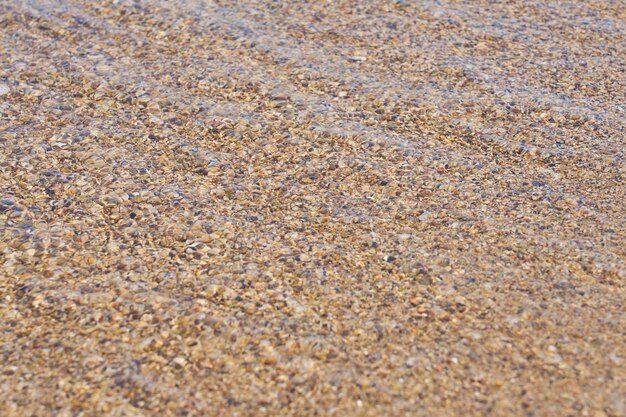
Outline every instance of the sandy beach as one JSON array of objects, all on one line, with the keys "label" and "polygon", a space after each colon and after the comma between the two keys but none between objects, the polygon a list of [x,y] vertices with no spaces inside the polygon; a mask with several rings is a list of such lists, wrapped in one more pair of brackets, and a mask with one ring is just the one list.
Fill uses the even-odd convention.
[{"label": "sandy beach", "polygon": [[563,416],[622,417],[626,415],[626,3],[622,1],[492,1],[404,0],[393,1],[10,0],[0,2],[0,417],[270,416]]}]

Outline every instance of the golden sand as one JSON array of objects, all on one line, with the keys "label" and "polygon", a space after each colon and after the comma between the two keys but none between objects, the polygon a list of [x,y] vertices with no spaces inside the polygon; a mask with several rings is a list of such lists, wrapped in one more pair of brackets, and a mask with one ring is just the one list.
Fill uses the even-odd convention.
[{"label": "golden sand", "polygon": [[623,1],[434,1],[160,1],[9,0],[0,2],[0,416],[494,416],[566,416],[621,417],[626,415],[625,312],[626,245],[625,128],[626,104],[626,6]]}]

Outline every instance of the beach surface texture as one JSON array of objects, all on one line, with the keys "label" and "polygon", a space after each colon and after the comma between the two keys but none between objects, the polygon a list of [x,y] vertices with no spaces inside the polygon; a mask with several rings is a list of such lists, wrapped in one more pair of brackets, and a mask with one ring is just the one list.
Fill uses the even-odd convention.
[{"label": "beach surface texture", "polygon": [[283,416],[537,416],[626,417],[626,131],[626,3],[622,0],[553,1],[535,0],[493,1],[405,0],[355,1],[65,0],[0,0],[0,417]]}]

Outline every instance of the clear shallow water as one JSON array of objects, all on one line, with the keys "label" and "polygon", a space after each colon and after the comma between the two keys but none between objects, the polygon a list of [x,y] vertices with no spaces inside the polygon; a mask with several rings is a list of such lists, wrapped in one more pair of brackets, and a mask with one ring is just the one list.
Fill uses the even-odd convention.
[{"label": "clear shallow water", "polygon": [[[270,410],[288,402],[301,411],[309,397],[336,410],[359,410],[351,391],[358,385],[370,410],[416,413],[425,402],[436,409],[446,397],[452,410],[521,414],[524,391],[536,414],[604,410],[619,415],[619,371],[625,262],[624,113],[624,19],[621,2],[373,2],[105,2],[94,4],[64,0],[2,3],[0,63],[2,264],[6,275],[1,288],[8,335],[0,351],[14,368],[0,380],[0,389],[16,381],[28,387],[18,400],[37,410],[37,396],[54,397],[57,373],[72,362],[92,372],[103,360],[109,367],[94,373],[93,391],[118,401],[137,394],[133,408],[155,411],[169,401],[181,409],[191,406],[189,385],[206,395],[194,406],[203,411],[216,404],[252,411],[267,397]],[[51,359],[28,345],[11,326],[18,326],[43,346],[69,332],[68,350]],[[297,396],[263,378],[317,378],[322,390],[303,383]],[[163,356],[161,372],[144,365],[144,351]],[[561,381],[572,401],[556,398],[555,381]],[[37,365],[46,370],[30,384],[26,373]],[[134,382],[111,386],[112,372]],[[251,371],[249,363],[281,365]],[[474,398],[479,388],[488,394],[488,400]],[[79,382],[89,378],[67,370]],[[93,406],[107,402],[94,394]],[[158,350],[156,340],[172,340]],[[97,329],[83,335],[77,328]]]}]

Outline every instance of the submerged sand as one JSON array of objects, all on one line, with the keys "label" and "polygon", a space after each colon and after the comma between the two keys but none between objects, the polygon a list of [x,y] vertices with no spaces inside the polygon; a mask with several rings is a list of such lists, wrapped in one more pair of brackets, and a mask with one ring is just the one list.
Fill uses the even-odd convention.
[{"label": "submerged sand", "polygon": [[0,416],[326,416],[626,416],[625,312],[626,242],[625,132],[626,102],[626,6],[623,1],[251,1],[141,1],[23,0],[0,2]]}]

